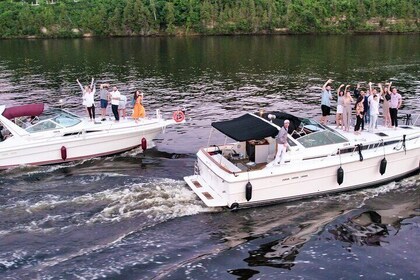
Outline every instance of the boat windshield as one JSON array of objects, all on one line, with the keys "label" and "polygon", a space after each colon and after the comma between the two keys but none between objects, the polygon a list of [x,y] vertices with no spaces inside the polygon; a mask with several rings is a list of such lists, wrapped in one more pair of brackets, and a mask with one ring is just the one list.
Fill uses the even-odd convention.
[{"label": "boat windshield", "polygon": [[312,120],[305,119],[301,122],[303,126],[308,133],[297,138],[296,140],[306,148],[309,148],[321,146],[333,144],[348,142],[348,140],[344,137],[329,128],[322,125]]},{"label": "boat windshield", "polygon": [[27,128],[26,127],[26,131],[33,133],[34,132],[40,132],[49,130],[58,129],[74,126],[78,124],[82,121],[78,116],[62,110],[55,110],[52,112],[50,112],[48,119],[44,119],[33,125]]}]

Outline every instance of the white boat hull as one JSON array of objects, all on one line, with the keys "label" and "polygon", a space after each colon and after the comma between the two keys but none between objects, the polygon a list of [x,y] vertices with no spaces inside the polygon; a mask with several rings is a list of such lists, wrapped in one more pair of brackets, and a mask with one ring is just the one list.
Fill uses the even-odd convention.
[{"label": "white boat hull", "polygon": [[[420,158],[420,138],[418,137],[406,143],[406,151],[401,146],[401,142],[389,145],[362,151],[363,161],[361,161],[357,151],[340,155],[335,155],[305,160],[300,159],[289,154],[290,161],[279,166],[246,172],[228,172],[209,156],[205,149],[201,149],[197,154],[197,174],[183,178],[189,186],[203,201],[208,207],[248,207],[260,204],[272,203],[278,201],[291,200],[328,193],[338,192],[370,186],[393,180],[419,170]],[[341,166],[344,172],[343,181],[339,185],[337,171],[340,166],[340,156],[341,158]],[[249,181],[252,185],[251,198],[248,202],[246,198],[246,186]],[[380,175],[380,167],[384,154],[387,162],[385,173]]]},{"label": "white boat hull", "polygon": [[[252,197],[250,201],[246,201],[246,194],[245,187],[248,182],[247,176],[242,176],[227,178],[222,178],[214,173],[210,173],[206,179],[199,175],[185,177],[186,182],[209,207],[225,206],[230,207],[236,203],[242,207],[247,207],[257,204],[264,204],[282,200],[291,200],[328,193],[337,192],[365,187],[389,181],[413,172],[419,169],[419,160],[420,148],[415,151],[417,155],[401,157],[401,153],[386,156],[387,164],[386,171],[382,176],[379,172],[380,162],[384,157],[375,157],[370,159],[366,159],[363,165],[360,165],[358,161],[349,162],[341,165],[344,171],[344,178],[343,182],[340,186],[337,181],[337,170],[340,166],[339,163],[325,167],[306,169],[304,163],[301,170],[284,174],[273,172],[273,174],[262,174],[256,178],[251,175],[249,181],[252,185]],[[199,164],[201,170],[207,168],[203,163]],[[286,163],[282,168],[287,171]]]},{"label": "white boat hull", "polygon": [[[91,125],[91,129],[84,130],[79,133],[71,132],[76,130],[51,131],[49,134],[44,133],[40,134],[34,133],[30,135],[21,137],[13,137],[0,143],[0,169],[4,169],[14,167],[21,165],[43,165],[60,163],[83,159],[87,159],[91,158],[119,153],[125,151],[141,146],[143,137],[146,140],[147,148],[154,147],[153,139],[164,130],[166,126],[175,123],[173,120],[154,119],[141,121],[137,125],[132,119],[120,124],[115,124],[111,121],[104,124]],[[62,149],[65,149],[65,154],[62,153]]]}]

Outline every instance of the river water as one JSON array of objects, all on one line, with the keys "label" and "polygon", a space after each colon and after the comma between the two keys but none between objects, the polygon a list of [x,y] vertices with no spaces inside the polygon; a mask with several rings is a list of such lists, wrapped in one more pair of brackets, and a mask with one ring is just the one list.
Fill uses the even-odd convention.
[{"label": "river water", "polygon": [[[211,122],[238,116],[245,112],[263,110],[281,110],[301,116],[317,117],[320,113],[320,87],[329,78],[335,79],[334,85],[392,81],[403,95],[404,103],[403,113],[420,113],[420,37],[416,35],[374,36],[265,36],[166,38],[133,38],[46,40],[0,40],[0,103],[10,106],[42,101],[51,107],[60,105],[81,115],[85,114],[76,82],[77,77],[85,84],[92,78],[115,85],[127,95],[139,87],[145,92],[145,108],[151,114],[159,108],[167,118],[178,108],[187,109],[187,123],[170,127],[155,140],[157,147],[143,154],[136,150],[113,156],[53,166],[16,168],[0,172],[0,279],[373,279],[419,279],[420,223],[420,174],[415,174],[401,180],[367,189],[233,212],[206,208],[182,180],[183,176],[192,175],[196,150],[209,142]],[[223,136],[214,133],[211,141],[224,141]]]}]

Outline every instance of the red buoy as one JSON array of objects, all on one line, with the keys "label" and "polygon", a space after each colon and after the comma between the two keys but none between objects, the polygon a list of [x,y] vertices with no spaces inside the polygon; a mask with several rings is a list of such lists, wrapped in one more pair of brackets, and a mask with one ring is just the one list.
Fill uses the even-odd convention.
[{"label": "red buoy", "polygon": [[143,151],[147,149],[147,140],[143,137],[141,141],[141,147],[143,150]]},{"label": "red buoy", "polygon": [[182,111],[178,110],[179,111],[175,111],[173,114],[173,118],[177,123],[181,122],[185,119],[185,115]]},{"label": "red buoy", "polygon": [[66,160],[67,156],[67,150],[65,146],[62,146],[61,149],[61,156],[62,160]]}]

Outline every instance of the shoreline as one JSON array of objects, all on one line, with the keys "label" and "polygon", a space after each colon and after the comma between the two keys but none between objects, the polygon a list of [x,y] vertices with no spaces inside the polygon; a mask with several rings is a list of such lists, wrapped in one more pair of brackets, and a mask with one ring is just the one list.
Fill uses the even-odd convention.
[{"label": "shoreline", "polygon": [[103,39],[120,38],[160,38],[205,37],[221,37],[252,36],[321,36],[341,36],[376,35],[419,35],[420,31],[406,32],[395,32],[384,30],[379,30],[375,31],[369,30],[364,31],[354,31],[342,33],[334,32],[293,32],[289,31],[275,32],[259,32],[251,33],[247,32],[227,33],[208,34],[198,33],[180,33],[176,34],[158,33],[146,35],[139,34],[133,35],[126,34],[122,35],[106,35],[108,36],[95,35],[88,33],[77,36],[61,36],[57,35],[49,36],[39,36],[35,35],[23,36],[19,36],[0,38],[0,40],[27,39],[25,40],[54,39],[80,39],[99,38]]}]

